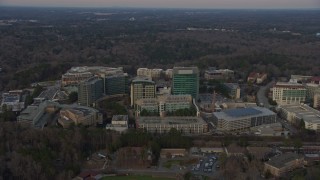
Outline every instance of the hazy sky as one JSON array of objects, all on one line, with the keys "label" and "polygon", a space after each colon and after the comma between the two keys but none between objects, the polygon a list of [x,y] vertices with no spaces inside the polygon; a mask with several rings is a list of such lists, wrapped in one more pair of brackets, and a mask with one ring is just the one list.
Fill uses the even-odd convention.
[{"label": "hazy sky", "polygon": [[0,5],[8,5],[31,6],[56,6],[95,7],[115,7],[113,6],[122,7],[152,7],[165,8],[169,7],[174,8],[320,8],[320,0],[0,0]]}]

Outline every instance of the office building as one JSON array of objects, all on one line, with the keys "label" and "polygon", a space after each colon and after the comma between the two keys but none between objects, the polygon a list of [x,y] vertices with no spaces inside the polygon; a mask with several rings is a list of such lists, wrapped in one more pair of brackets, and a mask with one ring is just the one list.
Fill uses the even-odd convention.
[{"label": "office building", "polygon": [[233,79],[234,77],[234,71],[227,69],[217,69],[214,67],[212,67],[205,71],[205,72],[204,76],[206,80],[226,80]]},{"label": "office building", "polygon": [[173,95],[185,95],[189,94],[190,95],[194,98],[196,99],[198,97],[199,91],[199,71],[197,67],[174,67],[173,70],[172,92]]},{"label": "office building", "polygon": [[136,115],[140,117],[140,113],[144,110],[152,114],[158,114],[161,116],[165,116],[167,112],[168,113],[172,113],[180,109],[190,109],[192,106],[192,96],[190,95],[167,95],[163,96],[160,96],[156,98],[141,99],[137,100],[135,105]]},{"label": "office building", "polygon": [[306,88],[302,85],[297,83],[287,82],[289,83],[283,82],[277,82],[276,85],[273,86],[273,101],[276,101],[279,105],[292,104],[298,104],[304,102],[305,102],[306,98],[307,92]]},{"label": "office building", "polygon": [[131,84],[131,91],[130,95],[131,101],[131,106],[134,106],[136,100],[141,99],[150,98],[154,98],[156,93],[156,89],[155,82],[150,79],[151,78],[145,77],[138,77],[134,79]]},{"label": "office building", "polygon": [[176,129],[184,134],[202,134],[208,132],[208,126],[206,122],[200,117],[164,117],[166,118],[159,117],[143,116],[145,117],[140,117],[136,119],[136,128],[146,130],[147,132],[156,133],[160,133],[160,134],[168,132],[172,129],[170,128],[174,128]]},{"label": "office building", "polygon": [[320,131],[320,111],[316,110],[312,108],[307,105],[303,105],[297,104],[299,105],[284,105],[280,106],[280,114],[282,118],[286,119],[291,123],[296,124],[300,124],[300,122],[302,119],[305,123],[305,128],[310,130],[319,131]]},{"label": "office building", "polygon": [[73,67],[64,74],[62,76],[61,86],[77,85],[81,82],[90,78],[94,76],[100,76],[100,77],[104,76],[108,76],[116,74],[123,73],[123,67],[115,68],[100,66],[82,66],[78,67]]},{"label": "office building", "polygon": [[78,104],[84,106],[94,106],[96,101],[97,100],[103,96],[103,80],[97,77],[93,77],[91,78],[81,82],[80,83],[78,86]]},{"label": "office building", "polygon": [[105,92],[104,90],[105,95],[111,95],[122,94],[126,94],[129,92],[128,75],[127,73],[120,73],[122,74],[117,74],[110,76],[108,76],[103,79],[104,81],[104,86]]},{"label": "office building", "polygon": [[237,131],[246,130],[252,127],[259,126],[265,124],[271,124],[276,122],[277,121],[276,116],[276,114],[268,109],[261,107],[251,107],[249,108],[248,108],[231,109],[219,112],[214,112],[213,115],[214,120],[217,125],[217,129],[221,131]]},{"label": "office building", "polygon": [[141,76],[148,77],[153,79],[157,79],[161,78],[163,71],[162,69],[152,69],[144,68],[141,68],[137,69],[137,76]]},{"label": "office building", "polygon": [[225,87],[227,91],[229,96],[233,99],[238,99],[240,98],[241,90],[238,84],[234,83],[224,83],[224,87]]},{"label": "office building", "polygon": [[304,164],[304,157],[301,155],[300,155],[293,153],[286,153],[279,156],[273,157],[268,161],[264,163],[264,170],[265,172],[269,171],[273,176],[279,177],[284,175],[290,171],[291,171],[298,168],[302,168]]},{"label": "office building", "polygon": [[86,126],[94,126],[98,124],[102,124],[103,118],[101,113],[99,113],[99,111],[95,109],[83,106],[77,106],[73,107],[64,107],[60,112],[58,122],[63,128],[67,128],[70,127],[71,124],[78,125],[80,124]]}]

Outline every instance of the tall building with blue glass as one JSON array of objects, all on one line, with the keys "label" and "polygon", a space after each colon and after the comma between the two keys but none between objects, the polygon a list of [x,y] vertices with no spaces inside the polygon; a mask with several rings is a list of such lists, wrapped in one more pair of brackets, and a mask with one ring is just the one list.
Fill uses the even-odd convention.
[{"label": "tall building with blue glass", "polygon": [[196,99],[198,97],[199,91],[199,71],[197,67],[174,67],[173,70],[172,90],[172,94],[175,95],[185,95],[189,94],[190,95],[194,98]]},{"label": "tall building with blue glass", "polygon": [[78,104],[82,105],[83,106],[93,106],[96,101],[103,96],[103,80],[100,78],[97,77],[93,77],[91,78],[81,82],[80,83],[78,86]]},{"label": "tall building with blue glass", "polygon": [[127,73],[120,73],[122,74],[117,74],[110,76],[108,76],[104,78],[105,92],[106,95],[126,94],[130,93],[129,92],[128,76]]}]

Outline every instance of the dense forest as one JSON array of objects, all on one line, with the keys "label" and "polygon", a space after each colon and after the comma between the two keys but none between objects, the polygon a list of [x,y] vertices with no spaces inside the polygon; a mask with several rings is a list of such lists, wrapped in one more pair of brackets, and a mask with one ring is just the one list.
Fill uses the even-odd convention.
[{"label": "dense forest", "polygon": [[196,65],[203,69],[209,66],[234,69],[245,77],[253,69],[267,72],[274,76],[288,76],[293,73],[298,73],[310,75],[318,75],[320,64],[319,56],[320,38],[316,37],[320,22],[320,11],[272,11],[262,10],[258,11],[244,10],[171,10],[124,9],[36,8],[0,8],[0,59],[2,71],[0,73],[0,89],[11,89],[25,87],[33,82],[45,80],[59,79],[62,73],[72,66],[77,65],[90,65],[123,66],[128,73],[134,75],[137,67],[148,67],[171,68],[175,65]]},{"label": "dense forest", "polygon": [[97,128],[73,127],[69,129],[64,129],[52,127],[41,130],[26,128],[22,128],[19,124],[8,122],[0,122],[0,177],[6,180],[15,179],[39,179],[43,180],[48,179],[71,179],[79,173],[83,164],[91,154],[99,150],[106,150],[111,153],[115,152],[122,147],[143,147],[150,148],[154,155],[153,162],[156,163],[159,157],[161,148],[187,148],[191,147],[191,142],[190,138],[181,136],[181,134],[174,129],[162,136],[155,135],[139,131],[131,131],[121,135],[111,131]]}]

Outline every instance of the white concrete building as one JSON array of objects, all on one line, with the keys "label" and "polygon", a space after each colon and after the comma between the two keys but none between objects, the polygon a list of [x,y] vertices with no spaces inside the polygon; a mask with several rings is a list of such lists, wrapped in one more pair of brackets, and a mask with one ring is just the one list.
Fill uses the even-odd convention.
[{"label": "white concrete building", "polygon": [[311,130],[320,131],[320,111],[316,110],[312,108],[307,105],[282,105],[284,106],[280,106],[280,108],[281,116],[286,119],[291,123],[299,124],[302,119],[305,123],[305,128]]},{"label": "white concrete building", "polygon": [[152,69],[144,68],[140,68],[138,69],[137,70],[137,76],[143,76],[148,77],[154,79],[159,79],[161,76],[163,72],[163,70],[161,69]]},{"label": "white concrete building", "polygon": [[120,132],[125,132],[128,128],[129,127],[128,124],[128,115],[114,115],[112,118],[111,124],[107,124],[106,127],[107,130],[112,130]]},{"label": "white concrete building", "polygon": [[245,108],[231,109],[219,112],[214,112],[213,115],[214,120],[217,125],[217,129],[221,131],[238,131],[247,130],[252,127],[259,126],[265,124],[271,124],[276,122],[277,121],[276,114],[268,109],[267,108],[259,107],[252,107],[248,108]]},{"label": "white concrete building", "polygon": [[208,132],[208,126],[206,122],[200,117],[186,117],[182,116],[180,117],[176,116],[174,117],[167,117],[163,118],[159,117],[140,117],[136,119],[136,128],[139,129],[143,129],[149,132],[162,134],[163,133],[168,132],[173,128],[174,128],[181,132],[185,134],[202,134]]},{"label": "white concrete building", "polygon": [[168,113],[171,113],[177,110],[182,109],[190,109],[192,106],[192,96],[190,95],[167,95],[163,96],[160,96],[156,98],[141,99],[137,100],[135,105],[136,115],[140,116],[141,111],[145,110],[152,113],[157,114],[159,113],[160,116],[165,116],[167,112]]},{"label": "white concrete building", "polygon": [[277,82],[275,86],[274,84],[273,91],[273,98],[271,98],[279,104],[279,105],[292,104],[298,104],[304,102],[306,99],[307,91],[305,87],[301,84],[289,82]]}]

